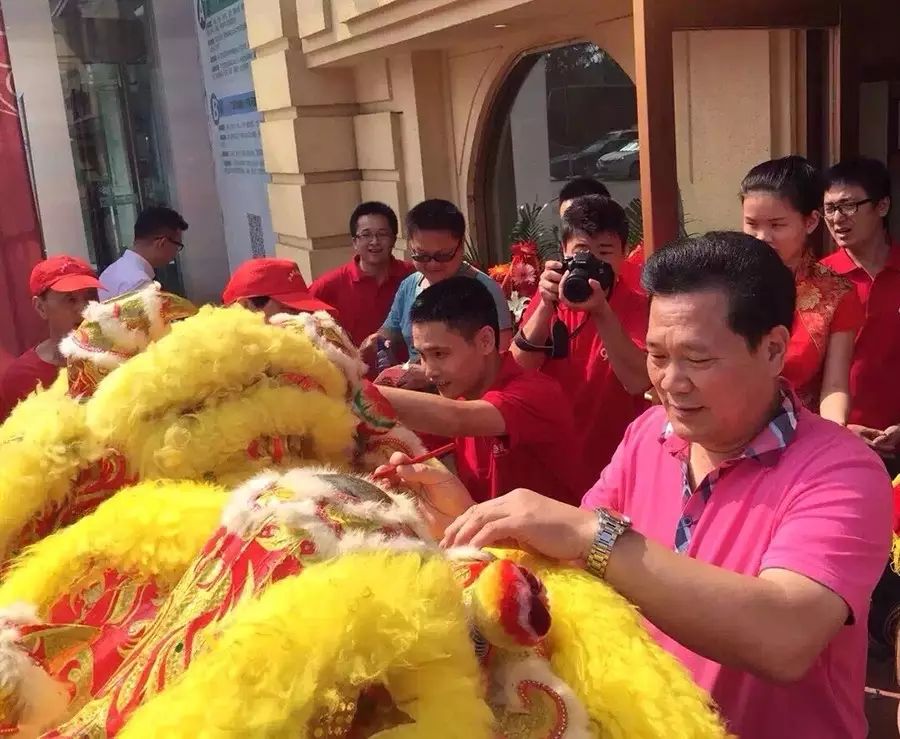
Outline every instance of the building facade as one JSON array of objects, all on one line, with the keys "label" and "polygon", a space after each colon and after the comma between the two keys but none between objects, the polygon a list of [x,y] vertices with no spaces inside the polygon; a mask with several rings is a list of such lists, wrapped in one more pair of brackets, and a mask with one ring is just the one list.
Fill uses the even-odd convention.
[{"label": "building facade", "polygon": [[200,302],[218,299],[231,268],[248,258],[274,252],[266,188],[268,178],[263,163],[242,0],[1,0],[19,112],[46,253],[80,255],[102,270],[132,243],[134,222],[141,209],[151,204],[167,204],[182,212],[190,225],[179,260],[158,274],[166,286]]},{"label": "building facade", "polygon": [[427,196],[457,201],[469,219],[471,257],[487,264],[508,258],[509,236],[520,205],[550,203],[541,216],[549,232],[556,223],[552,201],[565,179],[581,174],[598,176],[630,211],[636,237],[652,250],[678,232],[738,226],[738,182],[750,166],[766,158],[800,152],[822,166],[857,151],[885,159],[900,178],[900,52],[891,35],[900,22],[897,0],[548,0],[1,0],[45,250],[85,256],[101,268],[130,244],[130,229],[141,205],[168,202],[191,222],[186,248],[164,280],[196,301],[216,300],[231,269],[246,258],[270,252],[296,260],[309,279],[349,258],[348,215],[362,199],[384,200],[401,214]]},{"label": "building facade", "polygon": [[316,275],[348,258],[347,214],[360,199],[383,199],[401,212],[425,197],[445,197],[460,204],[469,217],[472,242],[484,260],[502,258],[507,228],[518,204],[550,199],[566,174],[595,172],[604,155],[603,178],[622,201],[640,197],[645,243],[652,250],[685,225],[690,232],[739,225],[738,182],[752,165],[771,157],[801,152],[822,166],[856,150],[876,154],[897,168],[897,84],[900,61],[883,29],[895,25],[900,6],[888,0],[787,0],[775,2],[632,0],[247,0],[246,9],[257,97],[263,116],[262,135],[277,253],[295,259],[307,275]]}]

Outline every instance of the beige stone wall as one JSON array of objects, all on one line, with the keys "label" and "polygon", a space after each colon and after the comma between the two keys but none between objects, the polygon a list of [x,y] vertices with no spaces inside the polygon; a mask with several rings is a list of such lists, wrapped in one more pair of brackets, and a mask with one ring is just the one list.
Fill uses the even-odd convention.
[{"label": "beige stone wall", "polygon": [[799,35],[790,31],[702,31],[678,33],[674,36],[676,123],[679,183],[689,232],[741,227],[738,193],[741,180],[752,166],[767,159],[805,151],[803,93],[797,89],[801,54]]},{"label": "beige stone wall", "polygon": [[[476,201],[484,131],[491,117],[491,106],[510,69],[523,54],[587,38],[611,53],[627,73],[634,74],[634,44],[629,0],[571,0],[570,13],[549,0],[442,0],[246,0],[249,38],[256,53],[253,69],[259,107],[263,113],[262,136],[267,169],[271,174],[270,197],[278,254],[295,259],[310,278],[348,258],[347,216],[361,199],[379,199],[391,204],[402,218],[408,207],[426,197],[444,197],[459,203],[470,219],[470,229],[477,234],[486,210]],[[740,179],[750,166],[767,157],[803,150],[803,112],[797,87],[803,80],[798,36],[790,32],[720,31],[677,34],[674,39],[679,179],[691,231],[739,224],[736,194]],[[484,15],[502,11],[506,14],[483,21]]]}]

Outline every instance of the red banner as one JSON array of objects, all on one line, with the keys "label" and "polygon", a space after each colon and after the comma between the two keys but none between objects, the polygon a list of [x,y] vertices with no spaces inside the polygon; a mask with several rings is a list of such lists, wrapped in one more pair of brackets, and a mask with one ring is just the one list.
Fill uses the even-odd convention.
[{"label": "red banner", "polygon": [[44,326],[32,308],[28,280],[31,269],[42,257],[42,241],[32,188],[17,101],[3,16],[0,9],[0,161],[3,165],[0,180],[0,365],[4,364],[4,352],[8,355],[16,355],[43,339]]}]

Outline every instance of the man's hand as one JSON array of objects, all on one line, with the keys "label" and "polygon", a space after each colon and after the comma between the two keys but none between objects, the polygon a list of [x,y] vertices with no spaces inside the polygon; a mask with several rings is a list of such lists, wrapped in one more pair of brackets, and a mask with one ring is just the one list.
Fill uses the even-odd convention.
[{"label": "man's hand", "polygon": [[411,465],[410,457],[398,452],[391,456],[389,466],[381,467],[375,472],[385,474],[385,479],[394,487],[403,486],[415,495],[419,510],[434,537],[439,540],[443,537],[446,527],[474,503],[474,502],[460,480],[443,466],[432,463],[426,463]]},{"label": "man's hand", "polygon": [[883,431],[859,425],[852,424],[848,424],[847,428],[861,439],[868,445],[874,449],[875,441],[884,435]]},{"label": "man's hand", "polygon": [[374,385],[382,386],[395,387],[410,390],[426,390],[430,384],[425,373],[424,369],[420,363],[407,363],[402,365],[395,365],[384,370],[375,378]]},{"label": "man's hand", "polygon": [[373,350],[375,346],[380,333],[376,332],[366,337],[361,344],[359,348],[360,353],[364,354]]},{"label": "man's hand", "polygon": [[549,306],[555,308],[560,299],[560,284],[563,278],[563,274],[559,271],[563,269],[563,264],[557,261],[546,261],[544,266],[544,270],[540,278],[538,287],[541,298],[544,303]]},{"label": "man's hand", "polygon": [[872,443],[873,447],[883,456],[894,457],[900,448],[900,425],[894,425],[884,430],[880,435],[876,437]]},{"label": "man's hand", "polygon": [[472,506],[447,527],[442,543],[443,547],[464,546],[485,547],[508,541],[548,557],[567,562],[584,560],[589,552],[598,528],[597,515],[592,511],[578,508],[544,497],[530,490],[518,489],[502,497]]},{"label": "man's hand", "polygon": [[568,307],[573,310],[587,313],[596,318],[602,318],[610,312],[610,307],[603,289],[601,285],[595,280],[591,279],[589,282],[592,292],[591,296],[585,301],[578,303],[573,303],[567,300],[562,293],[562,287],[569,276],[568,272],[564,277],[560,286],[561,302]]}]

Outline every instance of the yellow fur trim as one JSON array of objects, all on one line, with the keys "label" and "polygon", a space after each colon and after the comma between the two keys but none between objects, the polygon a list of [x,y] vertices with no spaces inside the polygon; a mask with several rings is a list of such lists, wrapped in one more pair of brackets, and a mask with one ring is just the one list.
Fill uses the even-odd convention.
[{"label": "yellow fur trim", "polygon": [[377,734],[386,738],[439,737],[443,739],[491,739],[493,715],[481,696],[480,674],[468,634],[458,586],[446,561],[413,554],[367,553],[351,554],[308,569],[300,576],[276,582],[257,599],[238,606],[176,684],[138,709],[120,735],[121,739],[219,737],[313,737],[318,720],[341,699],[337,689],[344,687],[353,691],[370,684],[385,683],[398,706],[416,722]]},{"label": "yellow fur trim", "polygon": [[225,490],[211,485],[191,482],[149,482],[125,489],[99,506],[96,512],[44,539],[28,549],[15,563],[0,587],[0,607],[22,602],[33,604],[41,611],[65,594],[80,577],[109,568],[134,574],[141,580],[154,579],[165,587],[174,585],[214,531],[228,497]]},{"label": "yellow fur trim", "polygon": [[610,739],[659,739],[671,737],[682,739],[717,739],[728,736],[706,694],[694,684],[687,672],[675,659],[655,643],[640,623],[636,610],[610,588],[580,570],[562,568],[524,553],[496,552],[503,556],[514,558],[541,578],[549,594],[552,624],[548,639],[554,672],[575,690],[588,712],[597,735]]},{"label": "yellow fur trim", "polygon": [[56,381],[48,388],[35,390],[25,399],[16,406],[4,422],[0,423],[0,444],[20,436],[34,426],[34,413],[25,409],[27,401],[33,408],[35,404],[30,400],[39,394],[44,404],[53,403],[52,398],[61,398],[65,396],[67,388],[67,380],[63,371]]},{"label": "yellow fur trim", "polygon": [[165,413],[191,410],[218,397],[243,393],[246,388],[269,375],[287,372],[309,376],[322,386],[326,395],[343,399],[348,385],[344,376],[304,334],[288,330],[276,330],[265,324],[263,316],[238,307],[223,309],[206,306],[196,316],[172,326],[171,332],[101,381],[89,408],[87,417],[89,427],[101,436],[114,440],[129,440],[134,427]]},{"label": "yellow fur trim", "polygon": [[0,431],[0,565],[5,558],[11,542],[33,517],[52,504],[57,504],[65,499],[80,466],[100,457],[102,449],[91,440],[85,426],[83,407],[60,392],[56,383],[53,388],[32,395],[18,406]]},{"label": "yellow fur trim", "polygon": [[223,475],[244,473],[243,480],[262,466],[271,465],[271,460],[255,466],[247,453],[248,445],[262,436],[283,436],[306,437],[310,442],[305,454],[298,455],[297,459],[346,466],[352,454],[356,419],[344,401],[313,391],[305,392],[293,386],[272,386],[271,381],[264,380],[254,388],[191,414],[183,414],[173,410],[151,424],[137,424],[125,441],[124,451],[133,471],[142,479],[157,478],[203,479],[208,476],[218,479]]}]

